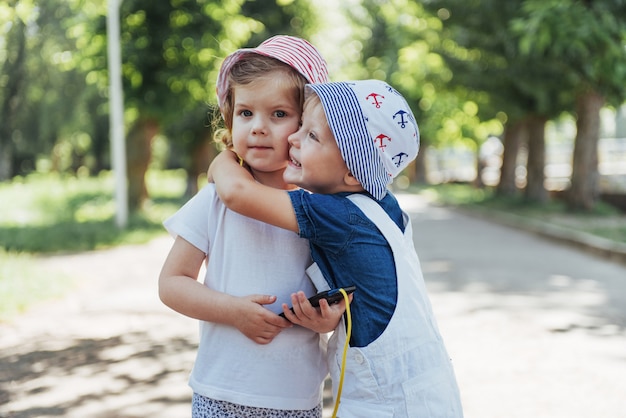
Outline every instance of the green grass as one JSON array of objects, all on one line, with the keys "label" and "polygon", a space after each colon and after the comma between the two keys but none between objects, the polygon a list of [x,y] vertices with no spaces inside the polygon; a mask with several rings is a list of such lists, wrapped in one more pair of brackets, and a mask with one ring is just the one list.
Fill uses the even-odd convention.
[{"label": "green grass", "polygon": [[0,185],[0,320],[4,320],[24,310],[31,304],[42,299],[55,297],[62,294],[73,285],[73,278],[58,276],[50,276],[49,272],[42,271],[37,262],[37,255],[79,252],[107,248],[120,245],[144,243],[165,232],[162,226],[162,221],[177,210],[185,201],[184,193],[186,184],[185,173],[181,171],[152,171],[147,174],[147,183],[151,198],[141,212],[130,216],[127,228],[122,230],[116,227],[115,221],[114,180],[109,172],[96,177],[82,178],[35,174]]},{"label": "green grass", "polygon": [[563,201],[558,199],[553,199],[543,204],[528,202],[521,196],[505,198],[495,196],[492,188],[477,189],[467,184],[445,184],[433,186],[414,188],[416,192],[423,194],[432,200],[441,204],[461,207],[475,211],[511,214],[531,219],[547,222],[575,230],[584,232],[619,242],[626,243],[626,215],[615,207],[600,201],[591,212],[571,212]]},{"label": "green grass", "polygon": [[55,253],[85,251],[110,247],[122,244],[143,243],[164,232],[161,222],[184,202],[185,179],[183,172],[168,172],[149,172],[147,178],[151,198],[144,210],[129,217],[128,227],[122,230],[115,226],[115,202],[113,196],[114,183],[110,174],[104,174],[96,178],[85,178],[33,175],[0,185],[0,247],[9,252],[28,253]]}]

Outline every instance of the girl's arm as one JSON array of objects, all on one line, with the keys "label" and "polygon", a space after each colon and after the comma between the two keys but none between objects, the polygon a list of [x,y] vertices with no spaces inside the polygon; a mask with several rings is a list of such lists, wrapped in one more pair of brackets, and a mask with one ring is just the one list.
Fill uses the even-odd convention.
[{"label": "girl's arm", "polygon": [[245,216],[253,218],[297,233],[299,229],[291,201],[287,192],[257,183],[249,172],[244,168],[240,166],[234,153],[227,151],[220,153],[212,162],[208,175],[213,178],[218,195],[228,208]]},{"label": "girl's arm", "polygon": [[210,289],[196,280],[206,255],[181,237],[177,237],[163,266],[159,278],[159,296],[163,303],[172,309],[191,318],[229,325],[235,327],[247,337],[260,344],[267,344],[285,328],[292,326],[289,322],[267,309],[262,305],[274,303],[277,297],[266,295],[251,295],[243,297],[237,297]]}]

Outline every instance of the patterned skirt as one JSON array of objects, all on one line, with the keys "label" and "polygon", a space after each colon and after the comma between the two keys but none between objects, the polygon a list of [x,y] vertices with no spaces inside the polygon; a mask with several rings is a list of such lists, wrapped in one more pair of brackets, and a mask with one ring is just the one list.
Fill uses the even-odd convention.
[{"label": "patterned skirt", "polygon": [[310,410],[285,410],[254,407],[235,404],[228,402],[213,399],[194,393],[192,399],[192,418],[255,418],[259,417],[264,418],[322,418],[322,404]]}]

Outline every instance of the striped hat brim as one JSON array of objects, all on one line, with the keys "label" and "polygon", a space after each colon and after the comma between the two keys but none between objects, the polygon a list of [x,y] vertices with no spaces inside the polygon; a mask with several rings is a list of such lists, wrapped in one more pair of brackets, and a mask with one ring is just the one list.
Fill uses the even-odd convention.
[{"label": "striped hat brim", "polygon": [[228,93],[229,87],[228,75],[235,64],[243,57],[248,54],[258,54],[276,59],[288,65],[297,71],[310,83],[321,83],[328,82],[328,71],[326,62],[318,50],[312,44],[305,40],[297,37],[282,35],[278,35],[268,39],[262,43],[256,48],[246,48],[240,49],[229,55],[222,63],[218,76],[216,84],[216,90],[218,103],[221,108]]}]

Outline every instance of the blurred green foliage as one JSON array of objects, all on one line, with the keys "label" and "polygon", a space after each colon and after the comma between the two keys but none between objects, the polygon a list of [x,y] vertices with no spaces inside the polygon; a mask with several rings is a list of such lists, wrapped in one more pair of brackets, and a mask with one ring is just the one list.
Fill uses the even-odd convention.
[{"label": "blurred green foliage", "polygon": [[33,174],[28,176],[15,178],[13,182],[0,185],[0,212],[4,215],[0,220],[0,249],[10,253],[56,253],[95,250],[122,244],[144,243],[164,232],[162,221],[177,210],[185,201],[186,176],[184,170],[158,171],[148,171],[147,182],[152,196],[142,211],[136,213],[130,218],[128,227],[122,230],[115,226],[115,206],[113,198],[113,179],[110,172],[103,172],[97,177],[81,177]]},{"label": "blurred green foliage", "polygon": [[[120,10],[126,131],[129,154],[150,159],[155,134],[168,149],[150,166],[160,168],[185,168],[190,182],[205,170],[209,159],[196,156],[210,154],[211,120],[206,115],[213,112],[214,84],[222,58],[238,48],[254,46],[274,34],[291,34],[309,39],[323,52],[329,64],[332,79],[375,78],[388,80],[407,97],[420,126],[423,147],[461,147],[475,151],[491,135],[502,137],[509,125],[533,118],[538,133],[547,121],[560,118],[564,113],[592,119],[575,107],[593,91],[609,106],[619,106],[626,96],[626,20],[626,4],[621,0],[584,1],[580,0],[427,0],[420,2],[408,0],[353,0],[342,2],[331,0],[222,1],[202,0],[123,0]],[[106,14],[107,0],[11,0],[0,5],[0,181],[34,172],[97,176],[100,171],[109,169],[108,87]],[[593,158],[574,162],[574,170],[592,170],[581,178],[593,178]],[[532,153],[528,163],[538,165],[528,173],[542,172],[543,156]],[[542,177],[528,179],[537,188],[543,188]],[[588,132],[580,140],[581,144],[594,140]],[[141,183],[144,175],[142,168],[135,174]],[[144,160],[128,166],[144,167]],[[593,197],[594,190],[583,192]]]}]

